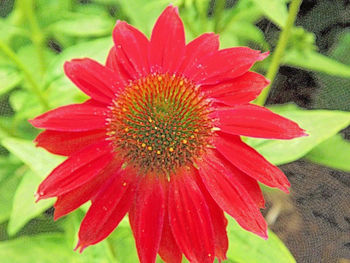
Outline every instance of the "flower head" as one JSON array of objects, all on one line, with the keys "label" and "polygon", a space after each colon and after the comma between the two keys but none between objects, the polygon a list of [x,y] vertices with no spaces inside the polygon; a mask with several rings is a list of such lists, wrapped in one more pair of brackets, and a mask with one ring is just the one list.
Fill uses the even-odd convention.
[{"label": "flower head", "polygon": [[141,262],[155,262],[157,253],[167,262],[181,262],[182,254],[191,262],[213,262],[216,257],[220,261],[225,259],[228,245],[225,212],[231,216],[245,229],[266,239],[267,227],[260,210],[265,204],[258,182],[288,192],[289,183],[284,174],[241,140],[239,135],[263,138],[289,139],[305,135],[296,123],[275,114],[265,108],[250,104],[269,82],[262,76],[249,70],[254,63],[263,59],[268,55],[245,47],[238,47],[219,50],[218,36],[207,32],[186,45],[182,23],[176,7],[168,6],[155,23],[150,41],[135,28],[118,20],[113,33],[115,46],[110,50],[105,66],[90,59],[75,59],[65,64],[65,72],[74,84],[92,98],[83,103],[65,106],[52,110],[37,117],[30,122],[36,127],[46,129],[36,139],[36,144],[53,153],[69,157],[40,184],[37,194],[39,199],[57,197],[54,218],[58,218],[76,209],[87,201],[92,203],[81,224],[77,248],[81,250],[106,238],[118,225],[127,212]]}]

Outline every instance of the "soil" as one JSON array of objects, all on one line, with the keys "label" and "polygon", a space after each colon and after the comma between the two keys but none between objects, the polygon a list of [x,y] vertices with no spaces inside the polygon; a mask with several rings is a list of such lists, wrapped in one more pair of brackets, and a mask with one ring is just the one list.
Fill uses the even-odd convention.
[{"label": "soil", "polygon": [[266,196],[268,206],[266,217],[272,230],[283,240],[294,256],[298,263],[334,263],[341,262],[340,260],[350,259],[350,208],[349,204],[350,196],[350,174],[325,167],[302,160],[282,166],[281,167],[292,184],[290,196],[279,191],[268,193]]}]

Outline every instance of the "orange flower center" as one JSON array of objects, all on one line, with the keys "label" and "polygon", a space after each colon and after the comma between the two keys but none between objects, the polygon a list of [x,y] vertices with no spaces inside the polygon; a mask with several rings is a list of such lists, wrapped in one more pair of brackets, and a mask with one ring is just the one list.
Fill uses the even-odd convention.
[{"label": "orange flower center", "polygon": [[142,173],[153,173],[169,175],[178,168],[194,162],[203,152],[208,143],[208,139],[212,133],[212,122],[209,116],[211,105],[200,93],[194,83],[181,76],[165,74],[153,74],[133,82],[124,89],[113,102],[108,128],[108,135],[114,146],[114,150],[124,158],[128,165],[132,165]]}]

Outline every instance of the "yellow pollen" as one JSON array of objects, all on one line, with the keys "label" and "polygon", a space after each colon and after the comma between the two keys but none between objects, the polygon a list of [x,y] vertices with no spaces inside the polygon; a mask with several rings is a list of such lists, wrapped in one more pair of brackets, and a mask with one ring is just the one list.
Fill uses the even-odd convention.
[{"label": "yellow pollen", "polygon": [[146,148],[150,151],[152,150],[152,147],[150,146]]},{"label": "yellow pollen", "polygon": [[183,81],[181,80],[179,83],[180,87],[181,86],[183,85]]},{"label": "yellow pollen", "polygon": [[158,80],[161,81],[162,79],[161,75],[160,77],[159,75]]},{"label": "yellow pollen", "polygon": [[122,108],[123,112],[126,112],[128,110],[126,108]]},{"label": "yellow pollen", "polygon": [[196,132],[199,132],[199,130],[197,129],[193,130]]},{"label": "yellow pollen", "polygon": [[187,140],[185,138],[182,142],[185,144],[187,144]]},{"label": "yellow pollen", "polygon": [[128,184],[125,182],[124,181],[123,186],[126,186]]},{"label": "yellow pollen", "polygon": [[191,135],[191,138],[194,139],[196,137],[193,135]]},{"label": "yellow pollen", "polygon": [[126,133],[127,132],[130,130],[127,128],[124,129]]},{"label": "yellow pollen", "polygon": [[150,118],[147,120],[151,123],[152,123],[152,119]]},{"label": "yellow pollen", "polygon": [[141,146],[144,148],[146,147],[146,144],[144,143],[143,142]]},{"label": "yellow pollen", "polygon": [[158,150],[157,153],[159,155],[162,153]]},{"label": "yellow pollen", "polygon": [[169,149],[170,152],[173,152],[174,150],[171,146]]}]

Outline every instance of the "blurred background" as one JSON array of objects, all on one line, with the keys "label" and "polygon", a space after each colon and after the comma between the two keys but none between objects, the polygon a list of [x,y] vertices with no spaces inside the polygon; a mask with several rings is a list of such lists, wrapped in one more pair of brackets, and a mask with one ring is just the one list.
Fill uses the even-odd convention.
[{"label": "blurred background", "polygon": [[[32,141],[39,132],[26,121],[50,109],[67,104],[83,102],[86,98],[63,74],[63,63],[71,58],[90,57],[103,63],[112,45],[111,32],[117,19],[125,20],[139,29],[149,37],[156,18],[169,3],[179,6],[180,15],[184,22],[187,42],[204,32],[215,32],[220,34],[221,48],[236,46],[245,46],[273,53],[285,28],[288,15],[289,0],[92,0],[0,0],[0,262],[8,263],[113,262],[138,262],[132,236],[126,219],[106,241],[88,249],[81,255],[73,251],[79,224],[88,205],[55,223],[52,218],[54,200],[44,200],[35,205],[33,195],[39,183],[64,158],[55,156],[35,147]],[[267,145],[261,140],[250,140],[246,141],[285,172],[292,184],[290,195],[264,187],[268,207],[263,212],[271,230],[269,241],[265,242],[240,229],[231,221],[229,227],[230,246],[227,262],[249,263],[253,262],[350,263],[350,142],[349,116],[350,104],[350,0],[303,0],[281,61],[279,69],[265,104],[273,110],[298,121],[302,127],[312,131],[307,143],[282,144],[278,143]],[[253,67],[254,71],[270,75],[271,57]],[[276,148],[283,155],[277,158]]]}]

